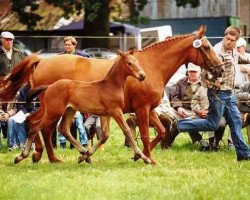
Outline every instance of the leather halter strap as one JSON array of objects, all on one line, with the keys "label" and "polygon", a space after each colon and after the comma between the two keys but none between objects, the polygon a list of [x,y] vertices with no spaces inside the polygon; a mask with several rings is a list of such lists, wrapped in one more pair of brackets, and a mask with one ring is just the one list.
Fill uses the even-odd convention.
[{"label": "leather halter strap", "polygon": [[[217,71],[220,66],[221,68],[221,65],[214,66],[207,56],[205,52],[205,50],[203,46],[203,44],[200,45],[202,46],[195,48],[197,49],[196,64],[197,66],[198,58],[198,52],[200,51],[201,54],[203,59],[206,64],[208,68],[208,69],[212,74],[217,76],[218,75],[218,71]],[[202,39],[197,38],[197,36],[194,32],[194,42],[197,39],[201,40],[201,41],[207,37],[205,36],[201,38]]]}]

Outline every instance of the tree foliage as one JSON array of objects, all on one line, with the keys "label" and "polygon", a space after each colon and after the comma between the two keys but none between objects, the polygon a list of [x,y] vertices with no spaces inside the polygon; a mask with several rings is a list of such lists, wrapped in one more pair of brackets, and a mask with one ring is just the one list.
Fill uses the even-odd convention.
[{"label": "tree foliage", "polygon": [[[62,0],[44,0],[49,4],[62,8],[64,11],[64,17],[66,18],[70,17],[70,15],[74,13],[79,14],[81,13],[83,8],[85,11],[85,21],[96,21],[99,15],[101,15],[106,11],[109,18],[110,10],[110,5],[113,0],[66,0],[68,1]],[[12,5],[12,10],[19,15],[20,22],[27,25],[27,30],[32,30],[35,28],[36,24],[42,17],[37,14],[36,11],[38,9],[39,5],[38,1],[28,0],[13,0]],[[142,21],[143,17],[140,17],[140,11],[144,9],[145,6],[148,2],[148,0],[124,0],[124,3],[128,5],[130,14],[129,19],[133,24],[137,24],[137,23]],[[105,19],[104,17],[102,21]]]},{"label": "tree foliage", "polygon": [[[84,8],[85,14],[85,22],[84,26],[83,35],[88,36],[108,36],[109,32],[109,20],[111,7],[110,6],[112,0],[58,0],[44,0],[49,4],[62,8],[64,11],[64,17],[67,18],[73,13],[80,14]],[[34,30],[36,24],[42,17],[37,14],[36,11],[39,6],[38,1],[28,0],[13,0],[12,5],[12,10],[19,15],[20,22],[27,25],[27,30]],[[141,23],[146,20],[140,16],[140,12],[145,6],[149,2],[146,0],[123,0],[128,5],[130,14],[129,19],[133,24]],[[107,48],[108,41],[101,40],[95,41],[89,39],[84,41],[86,46],[92,46],[93,42],[98,46],[106,46]]]}]

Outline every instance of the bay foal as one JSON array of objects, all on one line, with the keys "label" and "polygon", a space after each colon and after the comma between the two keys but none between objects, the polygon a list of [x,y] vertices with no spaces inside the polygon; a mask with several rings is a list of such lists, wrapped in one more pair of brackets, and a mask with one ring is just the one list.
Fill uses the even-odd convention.
[{"label": "bay foal", "polygon": [[103,116],[107,116],[107,118],[113,117],[123,131],[125,135],[129,140],[132,148],[137,156],[143,159],[145,163],[151,163],[151,160],[143,154],[134,141],[131,131],[124,119],[122,110],[124,106],[124,87],[126,79],[129,76],[135,77],[140,81],[145,80],[145,73],[141,68],[136,58],[132,55],[133,51],[126,53],[119,51],[120,58],[116,61],[104,79],[100,81],[86,82],[77,81],[66,79],[62,79],[48,86],[43,87],[35,90],[38,92],[44,91],[41,101],[41,106],[38,111],[29,116],[28,120],[29,130],[28,138],[25,150],[15,159],[14,163],[18,163],[29,155],[32,142],[37,133],[42,130],[43,136],[51,142],[50,138],[51,138],[52,131],[59,119],[62,115],[62,120],[59,126],[59,132],[63,134],[76,148],[82,155],[79,159],[79,162],[85,161],[90,162],[89,157],[99,148],[101,144],[105,143],[108,138],[108,132],[104,130],[102,136],[98,143],[86,152],[84,148],[73,138],[70,132],[70,126],[72,122],[72,119],[78,109],[81,112],[90,113]]}]

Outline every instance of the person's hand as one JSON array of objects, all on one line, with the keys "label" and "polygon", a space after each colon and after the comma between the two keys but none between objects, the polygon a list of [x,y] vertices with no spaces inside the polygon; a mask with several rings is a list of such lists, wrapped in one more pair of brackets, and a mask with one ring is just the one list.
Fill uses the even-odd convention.
[{"label": "person's hand", "polygon": [[4,113],[0,113],[0,121],[5,122],[4,115]]},{"label": "person's hand", "polygon": [[2,115],[5,122],[9,119],[10,115],[7,113],[3,113]]},{"label": "person's hand", "polygon": [[180,107],[178,107],[177,110],[178,115],[183,118],[185,118],[187,116],[184,110],[184,108]]},{"label": "person's hand", "polygon": [[208,110],[204,109],[202,109],[198,111],[198,116],[202,118],[206,118],[207,116]]}]

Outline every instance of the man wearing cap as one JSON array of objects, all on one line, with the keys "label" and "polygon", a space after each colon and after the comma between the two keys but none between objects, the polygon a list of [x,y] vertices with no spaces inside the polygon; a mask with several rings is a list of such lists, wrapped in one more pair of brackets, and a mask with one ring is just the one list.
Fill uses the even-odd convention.
[{"label": "man wearing cap", "polygon": [[10,73],[11,69],[21,60],[24,58],[24,54],[22,52],[15,48],[13,46],[14,35],[12,33],[5,31],[1,33],[1,38],[2,46],[0,46],[0,77],[4,76]]},{"label": "man wearing cap", "polygon": [[[176,112],[177,116],[175,115],[176,120],[187,118],[193,118],[197,115],[191,110],[191,102],[196,92],[197,92],[201,85],[200,74],[200,67],[191,63],[188,64],[187,72],[187,76],[179,80],[176,84],[175,90],[172,93],[170,97],[170,101],[172,106]],[[197,141],[199,141],[201,145],[201,151],[207,151],[209,150],[209,146],[207,142],[203,140],[202,136],[201,135],[198,131],[188,131],[193,143]],[[170,137],[169,139],[167,135],[162,144],[162,148],[167,148],[174,142],[175,138],[179,133],[178,129],[174,132],[171,132]]]},{"label": "man wearing cap", "polygon": [[[245,82],[249,80],[248,73],[249,72],[250,74],[250,64],[239,64],[239,67],[236,67],[235,82],[235,89],[238,90],[241,85]],[[246,40],[243,38],[241,37],[237,40],[236,45],[237,49],[238,53],[239,53],[245,57],[249,58],[250,60],[250,54],[246,52]]]},{"label": "man wearing cap", "polygon": [[[12,68],[20,61],[25,57],[23,53],[17,49],[13,47],[13,45],[14,35],[7,31],[5,31],[1,33],[1,41],[2,45],[0,47],[0,77],[3,77],[9,74]],[[2,104],[0,104],[0,124],[2,129],[3,135],[6,139],[7,135],[7,123],[6,123],[10,116],[14,115],[16,113],[10,108],[14,106],[13,105],[9,105],[6,103]]]},{"label": "man wearing cap", "polygon": [[188,119],[180,120],[173,126],[171,132],[177,129],[182,132],[199,131],[214,131],[219,128],[219,123],[223,115],[225,117],[226,121],[229,126],[231,134],[237,157],[237,161],[250,160],[250,150],[248,146],[245,142],[243,138],[241,130],[242,126],[242,119],[239,111],[237,107],[237,101],[235,96],[233,92],[234,87],[235,75],[235,69],[237,64],[246,64],[250,63],[250,59],[246,58],[237,52],[236,47],[236,42],[240,37],[241,32],[238,27],[230,26],[225,31],[224,37],[222,41],[215,45],[214,49],[219,57],[224,63],[224,70],[222,73],[221,82],[221,86],[219,91],[213,87],[209,87],[214,83],[209,83],[210,79],[206,81],[208,89],[207,94],[209,99],[209,103],[208,114],[206,119],[198,119],[192,120]]}]

